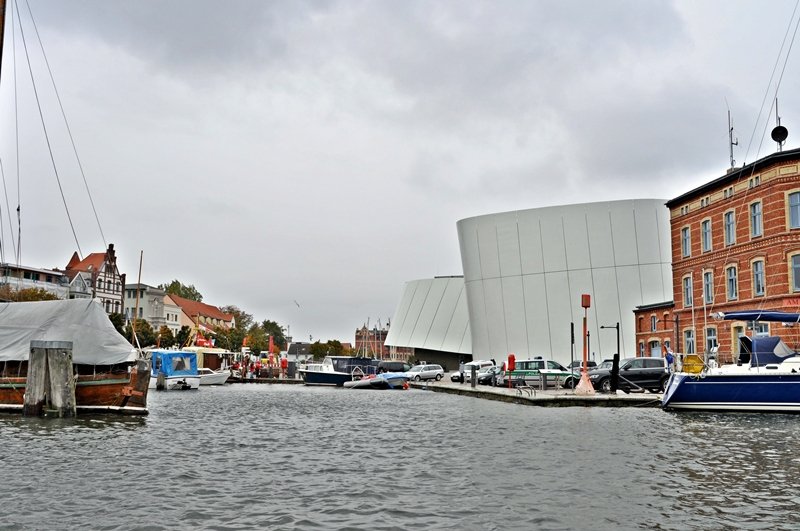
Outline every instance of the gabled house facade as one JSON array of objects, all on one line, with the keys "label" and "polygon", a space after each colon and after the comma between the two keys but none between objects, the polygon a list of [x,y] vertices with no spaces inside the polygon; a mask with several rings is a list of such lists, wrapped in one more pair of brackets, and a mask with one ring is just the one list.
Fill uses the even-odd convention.
[{"label": "gabled house facade", "polygon": [[194,343],[197,346],[212,346],[211,336],[215,327],[222,327],[228,329],[235,327],[235,320],[234,316],[223,312],[217,307],[200,302],[183,298],[170,293],[169,297],[180,310],[178,321],[179,327],[186,326],[190,327],[195,338]]},{"label": "gabled house facade", "polygon": [[[66,267],[66,273],[74,280],[76,275],[82,276],[91,292],[91,297],[99,300],[107,314],[124,313],[124,305],[125,275],[120,273],[118,269],[116,256],[113,244],[109,244],[107,250],[102,253],[92,253],[83,259],[75,252]],[[76,291],[75,296],[70,298],[76,298],[80,294]]]},{"label": "gabled house facade", "polygon": [[144,284],[137,283],[125,286],[124,307],[124,314],[127,322],[134,318],[146,320],[156,332],[163,326],[167,326],[173,334],[177,334],[180,328],[179,319],[180,309],[167,294],[164,290]]}]

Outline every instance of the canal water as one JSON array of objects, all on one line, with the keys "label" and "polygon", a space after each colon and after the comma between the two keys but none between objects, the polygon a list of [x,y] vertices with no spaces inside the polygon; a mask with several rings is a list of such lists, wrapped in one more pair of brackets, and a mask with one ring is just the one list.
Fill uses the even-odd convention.
[{"label": "canal water", "polygon": [[416,529],[492,530],[525,529],[800,529],[799,493],[800,417],[783,415],[717,414],[674,414],[651,408],[539,408],[425,391],[364,391],[284,385],[236,384],[187,392],[152,392],[150,400],[151,415],[145,418],[85,417],[63,420],[0,415],[0,529]]}]

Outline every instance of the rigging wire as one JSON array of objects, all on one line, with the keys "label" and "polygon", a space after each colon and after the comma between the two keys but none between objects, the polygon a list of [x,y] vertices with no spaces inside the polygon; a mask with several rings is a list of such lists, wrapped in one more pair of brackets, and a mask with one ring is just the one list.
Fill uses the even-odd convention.
[{"label": "rigging wire", "polygon": [[[795,28],[789,47],[784,58],[784,65],[775,88],[775,98],[777,96],[786,66],[796,34],[798,30],[797,23],[800,23],[800,18],[795,22],[795,18],[800,0],[797,0],[791,16],[773,67],[762,101],[745,154],[743,166],[746,166],[746,161],[755,138],[757,128],[762,116],[764,109],[780,60],[783,55],[783,51],[791,29],[792,24],[795,23]],[[756,160],[763,144],[763,140],[768,121],[765,121],[765,130],[761,137],[758,150],[756,153]],[[771,113],[772,107],[770,107],[769,115]]]},{"label": "rigging wire", "polygon": [[[22,41],[35,98],[50,158],[53,169],[69,223],[78,251],[79,256],[83,256],[72,219],[69,210],[64,193],[61,181],[55,161],[49,136],[43,114],[40,100],[34,77],[24,33],[24,29],[20,23],[20,30]],[[18,4],[14,5],[19,19]]]},{"label": "rigging wire", "polygon": [[20,24],[19,20],[14,18],[14,9],[11,10],[12,32],[12,61],[14,85],[14,107],[15,129],[15,158],[17,189],[17,206],[16,210],[17,216],[17,230],[18,232],[16,242],[14,238],[13,225],[9,227],[12,237],[12,243],[14,246],[15,260],[18,267],[21,265],[21,207],[20,170],[20,162],[19,151],[20,147],[19,136],[18,87],[18,83],[16,55],[16,32],[14,29],[14,21]]},{"label": "rigging wire", "polygon": [[31,20],[45,63],[62,116],[71,144],[85,187],[104,245],[104,249],[108,247],[94,202],[89,187],[80,157],[79,157],[73,135],[71,131],[58,89],[48,60],[45,51],[38,29],[29,4],[28,0],[25,1]]},{"label": "rigging wire", "polygon": [[[3,191],[5,200],[9,226],[8,230],[11,237],[12,249],[15,256],[15,261],[19,267],[19,251],[14,231],[6,179],[2,160],[0,160],[0,172],[2,176]],[[17,103],[17,82],[16,75],[13,75],[14,83],[13,87],[14,105],[16,152],[17,186],[17,201],[18,223],[19,221],[19,196],[20,192],[19,187],[19,143]],[[16,73],[15,33],[15,20],[13,14],[13,9],[11,9],[9,27],[11,31],[11,41],[12,73]],[[0,261],[5,262],[5,256],[1,246],[4,232],[2,220],[2,213],[0,208]],[[0,43],[1,50],[4,43]]]},{"label": "rigging wire", "polygon": [[[800,17],[796,17],[800,0],[797,0],[785,32],[762,102],[747,148],[744,159],[746,161],[755,138],[758,126],[777,71],[783,56],[783,64],[775,86],[773,96],[768,115],[772,113],[788,62],[800,25]],[[733,235],[734,240],[727,248],[723,263],[722,283],[715,283],[717,287],[712,286],[712,299],[709,313],[713,313],[717,299],[717,290],[721,291],[720,295],[725,297],[727,292],[727,267],[731,252],[735,246],[736,236],[740,221],[746,222],[750,213],[750,208],[744,208],[751,190],[755,186],[747,186],[736,210],[737,214],[734,219]],[[759,142],[755,157],[756,162],[763,146],[769,122],[767,118]],[[753,177],[756,166],[754,161],[750,168],[749,175],[742,174],[739,179],[744,182]],[[765,294],[768,283],[766,267],[763,269]],[[701,293],[705,305],[705,282],[701,275],[702,288]],[[766,296],[762,296],[758,308],[762,310],[766,302]],[[762,233],[764,229],[763,218],[764,212],[762,203],[761,219]],[[738,299],[739,269],[737,264],[737,275],[736,279]],[[791,31],[791,38],[784,56],[784,50]],[[742,169],[746,166],[747,162],[742,162]]]}]

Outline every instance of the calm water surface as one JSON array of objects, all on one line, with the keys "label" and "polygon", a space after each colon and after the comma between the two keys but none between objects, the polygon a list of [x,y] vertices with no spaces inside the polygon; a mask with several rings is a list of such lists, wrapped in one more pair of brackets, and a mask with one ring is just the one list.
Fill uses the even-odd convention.
[{"label": "calm water surface", "polygon": [[0,416],[0,529],[250,529],[799,529],[800,519],[798,486],[800,454],[800,415],[672,414],[655,409],[537,408],[423,391],[361,391],[297,386],[236,384],[192,392],[152,392],[148,418],[122,419],[108,416],[62,420]]}]

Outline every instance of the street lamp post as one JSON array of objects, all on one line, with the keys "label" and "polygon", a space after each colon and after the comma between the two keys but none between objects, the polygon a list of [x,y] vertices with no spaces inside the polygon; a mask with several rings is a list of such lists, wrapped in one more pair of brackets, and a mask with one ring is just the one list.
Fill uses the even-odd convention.
[{"label": "street lamp post", "polygon": [[620,355],[620,325],[618,321],[615,326],[609,326],[603,325],[599,327],[602,329],[616,329],[616,336],[617,354]]}]

